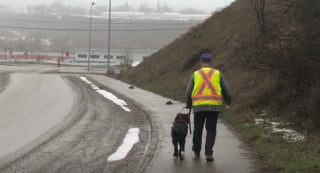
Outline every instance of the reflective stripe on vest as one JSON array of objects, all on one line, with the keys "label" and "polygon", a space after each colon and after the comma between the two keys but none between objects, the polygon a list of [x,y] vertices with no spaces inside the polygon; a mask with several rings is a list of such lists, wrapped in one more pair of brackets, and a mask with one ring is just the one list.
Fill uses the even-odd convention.
[{"label": "reflective stripe on vest", "polygon": [[221,87],[220,84],[220,72],[211,68],[203,68],[193,73],[195,74],[194,75],[194,87],[192,93],[192,104],[193,106],[204,105],[222,105]]}]

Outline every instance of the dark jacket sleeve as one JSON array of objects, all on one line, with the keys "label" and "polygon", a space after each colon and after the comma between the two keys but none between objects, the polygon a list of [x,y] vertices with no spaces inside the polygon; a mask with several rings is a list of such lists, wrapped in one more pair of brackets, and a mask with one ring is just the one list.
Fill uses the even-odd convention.
[{"label": "dark jacket sleeve", "polygon": [[194,75],[192,75],[189,80],[186,90],[186,108],[191,108],[192,106],[192,98],[191,98],[194,85]]},{"label": "dark jacket sleeve", "polygon": [[220,78],[221,91],[224,99],[227,104],[231,104],[232,100],[232,97],[230,92],[229,87],[227,83],[227,82],[222,74],[221,73]]}]

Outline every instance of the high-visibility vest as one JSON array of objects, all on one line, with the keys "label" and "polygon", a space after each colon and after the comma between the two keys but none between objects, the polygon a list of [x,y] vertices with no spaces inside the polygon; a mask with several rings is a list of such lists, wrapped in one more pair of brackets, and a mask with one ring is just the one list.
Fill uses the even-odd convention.
[{"label": "high-visibility vest", "polygon": [[222,98],[220,82],[220,71],[207,67],[194,72],[194,87],[192,93],[192,104],[193,106],[206,105],[222,105]]}]

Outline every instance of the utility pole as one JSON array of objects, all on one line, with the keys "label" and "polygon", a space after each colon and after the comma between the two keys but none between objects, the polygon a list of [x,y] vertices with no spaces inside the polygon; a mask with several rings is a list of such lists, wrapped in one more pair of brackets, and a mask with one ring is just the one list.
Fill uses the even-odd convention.
[{"label": "utility pole", "polygon": [[109,18],[108,25],[109,23],[108,28],[108,50],[107,65],[107,74],[110,74],[111,73],[110,66],[110,42],[111,38],[110,37],[111,33],[110,35],[111,23],[111,0],[109,0]]},{"label": "utility pole", "polygon": [[88,55],[88,66],[87,68],[89,68],[86,70],[90,71],[90,65],[91,51],[91,37],[92,23],[92,8],[95,3],[93,2],[92,1],[90,8],[90,24],[89,28],[90,26],[89,33],[89,40]]},{"label": "utility pole", "polygon": [[65,61],[64,60],[64,51],[62,51],[61,54],[61,62]]},{"label": "utility pole", "polygon": [[25,52],[26,60],[26,64],[28,61],[28,50],[26,48]]}]

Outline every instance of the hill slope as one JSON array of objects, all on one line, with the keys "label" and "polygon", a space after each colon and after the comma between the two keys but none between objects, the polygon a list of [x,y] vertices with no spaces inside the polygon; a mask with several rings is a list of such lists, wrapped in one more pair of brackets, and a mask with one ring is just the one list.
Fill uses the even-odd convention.
[{"label": "hill slope", "polygon": [[254,23],[248,17],[245,13],[248,10],[247,3],[243,1],[237,1],[227,8],[221,11],[216,13],[201,24],[191,29],[186,33],[147,59],[141,64],[135,68],[131,69],[127,75],[123,76],[135,84],[144,84],[143,87],[180,100],[184,100],[185,87],[189,77],[194,70],[199,68],[198,63],[199,54],[205,51],[211,52],[214,56],[214,66],[222,71],[228,80],[235,93],[237,93],[237,87],[233,87],[245,81],[239,81],[237,75],[246,75],[244,74],[238,74],[239,70],[243,71],[244,69],[239,64],[237,55],[239,54],[238,49],[239,40],[243,37],[250,38],[254,36],[257,30]]},{"label": "hill slope", "polygon": [[[298,172],[320,172],[320,164],[319,130],[320,126],[320,89],[320,10],[320,0],[300,0],[290,1],[266,0],[266,30],[260,30],[252,5],[249,0],[238,0],[228,7],[214,14],[204,22],[191,29],[180,37],[148,58],[138,66],[129,70],[127,74],[121,74],[119,78],[133,84],[168,97],[184,101],[186,84],[193,71],[199,68],[198,62],[201,52],[211,52],[214,56],[214,67],[218,68],[224,75],[229,83],[234,100],[231,109],[223,114],[234,126],[241,130],[249,143],[257,150],[265,168],[260,172],[281,172],[285,173]],[[285,142],[283,137],[268,130],[264,127],[257,126],[257,119],[266,119],[270,122],[279,121],[289,121],[288,127],[299,131],[307,137],[306,142],[295,143]]]},{"label": "hill slope", "polygon": [[[237,114],[248,111],[257,113],[266,110],[275,115],[282,114],[296,121],[299,125],[311,123],[310,128],[319,127],[319,110],[315,105],[320,104],[320,92],[316,88],[320,85],[318,81],[320,75],[318,71],[320,67],[319,58],[319,30],[319,17],[317,8],[320,3],[314,0],[281,1],[273,0],[266,1],[266,32],[260,32],[252,5],[249,0],[238,0],[228,7],[214,14],[204,22],[191,29],[180,37],[148,58],[144,62],[121,77],[134,84],[172,98],[184,101],[184,93],[189,76],[199,67],[198,63],[199,55],[204,51],[214,54],[214,66],[222,71],[229,83],[234,97],[233,108]],[[279,38],[284,38],[285,42],[280,44]],[[310,86],[315,89],[310,90]]]}]

